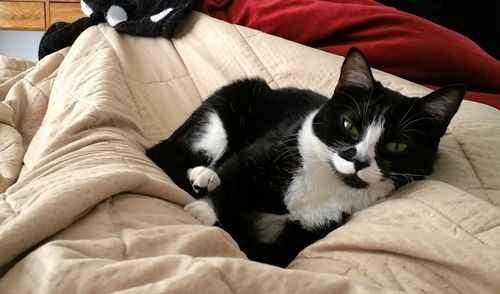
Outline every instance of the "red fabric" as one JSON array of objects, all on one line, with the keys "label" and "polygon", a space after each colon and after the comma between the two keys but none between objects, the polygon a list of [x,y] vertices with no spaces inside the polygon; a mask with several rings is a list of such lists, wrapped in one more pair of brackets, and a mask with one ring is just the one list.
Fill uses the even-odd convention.
[{"label": "red fabric", "polygon": [[[242,0],[234,1],[228,0],[202,0],[199,10],[212,16],[231,23],[239,24],[339,55],[345,55],[351,46],[359,47],[366,55],[372,67],[388,72],[420,84],[443,85],[454,83],[462,83],[471,91],[490,93],[495,95],[490,95],[483,101],[500,109],[500,62],[489,55],[468,38],[424,19],[380,4],[371,0]],[[471,100],[481,100],[482,98],[469,93]]]},{"label": "red fabric", "polygon": [[[500,95],[496,94],[484,93],[471,91],[467,91],[465,94],[465,99],[468,100],[482,103],[498,108],[496,109],[500,109]],[[425,86],[431,89],[435,90],[439,88],[439,86],[429,85],[425,84],[424,86]]]},{"label": "red fabric", "polygon": [[481,93],[479,92],[467,91],[465,95],[465,99],[490,105],[491,106],[495,107],[500,110],[500,95],[496,94]]}]

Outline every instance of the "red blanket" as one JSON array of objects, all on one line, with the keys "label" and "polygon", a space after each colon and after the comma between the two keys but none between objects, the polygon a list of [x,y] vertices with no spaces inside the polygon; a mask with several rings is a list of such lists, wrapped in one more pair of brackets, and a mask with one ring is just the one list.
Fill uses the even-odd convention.
[{"label": "red blanket", "polygon": [[463,83],[470,91],[465,98],[489,104],[500,109],[500,62],[489,55],[468,38],[417,16],[405,13],[370,0],[240,0],[236,1],[224,0],[203,0],[198,10],[220,19],[252,28],[339,55],[345,55],[348,49],[353,46],[360,48],[366,55],[372,67],[388,72],[420,84],[439,86],[452,83]]}]

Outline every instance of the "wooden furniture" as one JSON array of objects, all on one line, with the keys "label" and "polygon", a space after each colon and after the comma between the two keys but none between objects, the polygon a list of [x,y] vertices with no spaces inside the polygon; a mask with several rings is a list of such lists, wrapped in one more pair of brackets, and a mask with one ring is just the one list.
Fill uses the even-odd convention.
[{"label": "wooden furniture", "polygon": [[7,0],[9,1],[0,0],[0,30],[21,30],[42,31],[47,29],[52,23],[59,21],[72,22],[84,16],[81,10],[79,0]]}]

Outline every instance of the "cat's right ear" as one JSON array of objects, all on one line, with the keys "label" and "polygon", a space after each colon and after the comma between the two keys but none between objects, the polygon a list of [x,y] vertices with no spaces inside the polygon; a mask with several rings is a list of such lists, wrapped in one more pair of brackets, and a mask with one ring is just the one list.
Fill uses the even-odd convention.
[{"label": "cat's right ear", "polygon": [[423,110],[427,112],[430,116],[441,122],[446,126],[447,126],[457,111],[464,97],[465,93],[465,87],[461,85],[456,84],[454,85],[450,85],[439,89],[432,92],[426,96],[422,97],[419,101]]},{"label": "cat's right ear", "polygon": [[339,80],[336,88],[354,87],[358,87],[365,88],[369,90],[373,89],[375,82],[370,68],[363,53],[357,48],[353,47],[348,52],[346,56],[342,66]]}]

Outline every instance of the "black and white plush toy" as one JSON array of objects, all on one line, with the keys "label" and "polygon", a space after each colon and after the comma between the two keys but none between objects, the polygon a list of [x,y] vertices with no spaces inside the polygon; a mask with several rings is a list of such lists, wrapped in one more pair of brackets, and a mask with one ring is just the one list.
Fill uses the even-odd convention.
[{"label": "black and white plush toy", "polygon": [[59,22],[52,25],[43,36],[39,48],[39,58],[41,59],[49,54],[71,45],[82,32],[89,27],[104,22],[106,22],[115,28],[118,32],[133,35],[151,37],[160,37],[170,38],[179,20],[189,12],[196,5],[196,0],[82,0],[81,5],[82,11],[86,16],[70,24],[69,23]]}]

